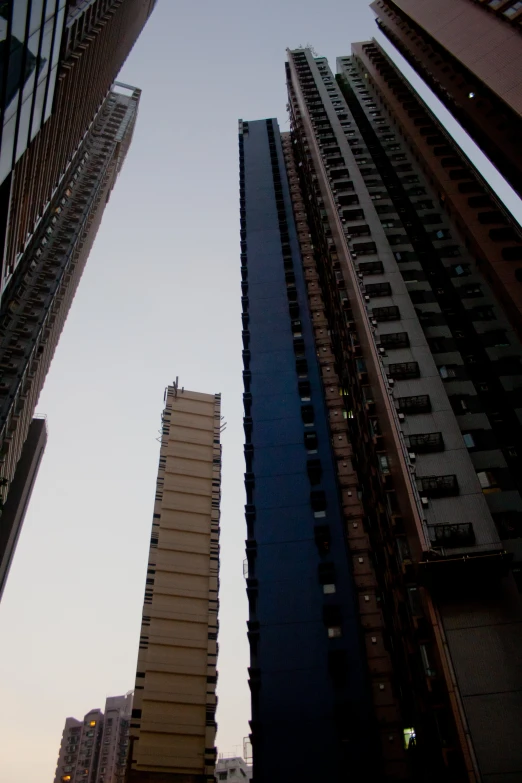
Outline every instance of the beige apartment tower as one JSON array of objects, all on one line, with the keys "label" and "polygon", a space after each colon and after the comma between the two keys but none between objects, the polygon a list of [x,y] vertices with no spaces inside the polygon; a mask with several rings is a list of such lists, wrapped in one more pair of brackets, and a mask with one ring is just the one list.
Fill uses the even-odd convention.
[{"label": "beige apartment tower", "polygon": [[135,696],[130,729],[131,743],[128,783],[206,783],[214,780],[215,752],[216,671],[218,618],[220,481],[221,477],[220,396],[187,391],[176,384],[166,389],[159,463],[136,678]]}]

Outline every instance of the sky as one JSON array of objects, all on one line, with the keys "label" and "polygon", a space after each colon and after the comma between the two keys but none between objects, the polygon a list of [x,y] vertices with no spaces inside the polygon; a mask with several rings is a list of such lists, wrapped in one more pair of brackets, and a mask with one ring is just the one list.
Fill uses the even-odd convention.
[{"label": "sky", "polygon": [[[48,420],[48,443],[0,609],[0,779],[14,783],[52,783],[65,717],[82,717],[90,709],[104,706],[105,698],[133,689],[159,449],[158,436],[164,389],[178,376],[185,388],[223,395],[222,412],[228,425],[223,435],[218,751],[226,755],[240,755],[249,717],[247,607],[242,569],[245,533],[244,515],[237,121],[277,116],[286,130],[285,49],[310,44],[335,67],[335,57],[349,54],[351,42],[376,36],[416,85],[422,84],[378,32],[366,0],[198,0],[159,0],[153,14],[118,78],[143,90],[134,140],[104,217],[37,408]],[[520,221],[522,205],[434,97],[428,101]]]}]

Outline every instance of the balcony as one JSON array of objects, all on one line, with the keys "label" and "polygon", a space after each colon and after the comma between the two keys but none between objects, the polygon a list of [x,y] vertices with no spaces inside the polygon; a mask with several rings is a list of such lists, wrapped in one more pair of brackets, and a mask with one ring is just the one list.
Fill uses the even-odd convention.
[{"label": "balcony", "polygon": [[459,494],[459,487],[456,475],[447,475],[443,476],[430,476],[419,478],[420,485],[419,489],[427,498],[437,498],[455,496]]},{"label": "balcony", "polygon": [[380,346],[385,349],[396,349],[410,347],[408,332],[399,332],[397,333],[392,333],[379,335]]},{"label": "balcony", "polygon": [[360,263],[358,267],[358,271],[364,275],[382,274],[384,271],[383,263],[380,261],[372,261]]},{"label": "balcony", "polygon": [[402,380],[418,378],[420,377],[420,370],[417,362],[402,362],[404,363],[389,364],[387,368],[388,376],[394,380]]},{"label": "balcony", "polygon": [[475,536],[472,523],[461,523],[455,524],[430,525],[428,528],[431,542],[436,547],[450,548],[474,546],[475,542]]},{"label": "balcony", "polygon": [[400,319],[400,312],[398,306],[390,306],[384,307],[373,308],[372,313],[372,318],[378,322],[392,321]]},{"label": "balcony", "polygon": [[380,282],[382,283],[367,284],[365,287],[365,295],[371,297],[383,297],[391,295],[391,287],[390,283],[386,282]]},{"label": "balcony", "polygon": [[444,450],[444,444],[443,437],[441,432],[437,432],[431,433],[410,435],[409,440],[409,447],[416,453],[421,453],[438,452]]},{"label": "balcony", "polygon": [[415,396],[411,396],[398,398],[396,401],[397,403],[398,411],[409,414],[423,413],[427,413],[431,412],[431,403],[429,395],[419,395]]}]

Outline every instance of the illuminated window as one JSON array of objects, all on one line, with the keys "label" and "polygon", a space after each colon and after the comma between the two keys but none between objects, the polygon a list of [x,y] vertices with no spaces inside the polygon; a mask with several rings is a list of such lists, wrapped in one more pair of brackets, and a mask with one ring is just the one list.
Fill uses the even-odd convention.
[{"label": "illuminated window", "polygon": [[93,727],[96,726],[96,721],[90,721],[89,724],[89,726]]},{"label": "illuminated window", "polygon": [[415,741],[416,735],[414,728],[406,728],[403,730],[404,744],[405,749],[415,745]]}]

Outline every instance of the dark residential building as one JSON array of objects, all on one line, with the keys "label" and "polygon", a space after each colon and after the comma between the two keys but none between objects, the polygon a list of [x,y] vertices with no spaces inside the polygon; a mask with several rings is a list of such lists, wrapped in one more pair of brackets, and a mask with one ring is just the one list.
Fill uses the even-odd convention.
[{"label": "dark residential building", "polygon": [[43,219],[50,214],[56,193],[74,164],[81,143],[97,117],[103,102],[155,5],[154,0],[17,0],[15,3],[0,3],[0,87],[5,114],[0,147],[0,297],[5,298],[14,271],[24,259],[35,232]]},{"label": "dark residential building", "polygon": [[426,82],[519,195],[522,196],[522,78],[520,63],[522,59],[522,0],[375,0],[370,4],[377,16],[377,25]]},{"label": "dark residential building", "polygon": [[[240,122],[241,253],[243,315],[247,549],[250,616],[253,770],[255,783],[354,777],[421,783],[508,780],[521,770],[522,562],[521,434],[522,422],[522,349],[517,332],[519,305],[504,276],[505,249],[520,246],[517,226],[480,177],[374,42],[354,45],[352,56],[338,59],[338,77],[307,49],[289,52],[287,70],[292,133],[280,135],[275,121]],[[290,742],[291,758],[277,751],[282,736]],[[510,236],[491,233],[495,227],[512,230]]]},{"label": "dark residential building", "polygon": [[140,91],[117,83],[110,91],[100,107],[95,122],[80,146],[67,176],[54,195],[51,209],[41,221],[26,252],[24,261],[17,269],[9,287],[9,295],[0,302],[0,491],[3,498],[10,497],[10,488],[29,430],[36,405],[57,344],[110,195],[122,166],[131,141],[138,110]]},{"label": "dark residential building", "polygon": [[[303,266],[298,234],[306,218],[304,210],[294,220],[292,190],[297,197],[297,177],[288,171],[281,136],[276,119],[241,123],[239,127],[240,156],[241,250],[245,429],[247,552],[248,633],[251,651],[252,737],[255,781],[340,781],[348,769],[368,772],[371,757],[370,700],[353,581],[353,568],[368,572],[345,548],[344,519],[360,506],[340,385],[333,382],[324,395],[322,373],[332,372],[317,361],[316,350],[333,362],[326,319],[318,314],[314,322],[307,296],[310,271]],[[336,471],[342,471],[343,504],[339,504]],[[317,346],[314,341],[314,329],[323,333]],[[329,419],[336,434],[333,445]]]},{"label": "dark residential building", "polygon": [[14,3],[0,2],[0,105],[2,112],[0,147],[0,503],[6,500],[43,383],[107,201],[126,154],[135,123],[140,91],[114,81],[156,4],[153,0],[19,0]]},{"label": "dark residential building", "polygon": [[0,519],[0,600],[1,600],[23,523],[46,444],[47,440],[47,426],[44,418],[34,418],[30,424],[28,432],[10,489],[8,500],[3,507]]}]

